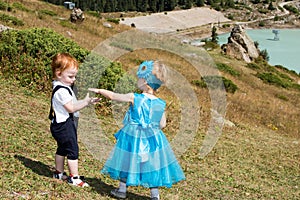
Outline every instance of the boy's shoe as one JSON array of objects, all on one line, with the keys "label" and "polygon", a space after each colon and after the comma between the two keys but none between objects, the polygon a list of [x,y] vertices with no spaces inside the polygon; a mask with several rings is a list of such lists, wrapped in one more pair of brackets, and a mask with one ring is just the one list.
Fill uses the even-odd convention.
[{"label": "boy's shoe", "polygon": [[56,172],[53,173],[53,178],[65,181],[66,179],[67,181],[68,177],[66,173],[67,172],[62,172],[60,173],[56,171]]},{"label": "boy's shoe", "polygon": [[157,197],[152,197],[151,200],[159,200],[159,198]]},{"label": "boy's shoe", "polygon": [[71,174],[68,178],[68,182],[71,186],[72,185],[80,187],[89,187],[89,184],[84,181],[84,176],[74,176],[74,178]]},{"label": "boy's shoe", "polygon": [[117,189],[115,189],[111,191],[111,195],[117,198],[125,199],[126,197],[126,192],[121,192]]}]

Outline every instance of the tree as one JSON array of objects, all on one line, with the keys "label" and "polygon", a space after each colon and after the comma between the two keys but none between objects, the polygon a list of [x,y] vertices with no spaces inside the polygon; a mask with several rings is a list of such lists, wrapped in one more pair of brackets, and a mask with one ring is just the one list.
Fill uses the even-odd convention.
[{"label": "tree", "polygon": [[196,6],[200,7],[204,6],[204,0],[196,0]]},{"label": "tree", "polygon": [[148,1],[146,0],[137,0],[136,5],[137,10],[141,12],[146,12],[149,6],[148,5]]},{"label": "tree", "polygon": [[212,42],[217,44],[218,42],[218,38],[217,29],[214,25],[212,29],[211,42]]}]

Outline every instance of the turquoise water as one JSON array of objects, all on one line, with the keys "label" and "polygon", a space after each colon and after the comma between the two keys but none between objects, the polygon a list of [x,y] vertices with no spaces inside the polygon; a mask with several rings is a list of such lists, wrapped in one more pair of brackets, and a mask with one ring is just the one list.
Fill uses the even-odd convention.
[{"label": "turquoise water", "polygon": [[[246,30],[247,35],[254,41],[257,41],[259,44],[259,49],[262,50],[266,49],[268,53],[269,57],[269,64],[274,65],[281,65],[300,74],[300,29],[279,29],[279,35],[278,33],[279,40],[275,41],[274,38],[275,34],[271,32],[274,29],[262,29],[256,30],[252,29],[250,30]],[[220,45],[227,43],[227,38],[229,37],[229,33],[218,36]]]}]

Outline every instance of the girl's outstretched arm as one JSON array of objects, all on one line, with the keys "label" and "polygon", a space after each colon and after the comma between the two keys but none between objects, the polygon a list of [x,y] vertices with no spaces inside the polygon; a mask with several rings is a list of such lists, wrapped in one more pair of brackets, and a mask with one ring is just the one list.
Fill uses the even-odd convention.
[{"label": "girl's outstretched arm", "polygon": [[134,100],[134,94],[132,93],[122,94],[113,92],[105,89],[89,88],[88,90],[92,92],[94,92],[98,94],[100,94],[112,100],[122,102],[129,102],[133,104]]}]

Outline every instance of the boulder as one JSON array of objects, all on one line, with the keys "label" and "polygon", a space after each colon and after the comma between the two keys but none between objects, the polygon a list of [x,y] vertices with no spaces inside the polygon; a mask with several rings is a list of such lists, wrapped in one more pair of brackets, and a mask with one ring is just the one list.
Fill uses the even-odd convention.
[{"label": "boulder", "polygon": [[81,9],[79,8],[75,8],[71,11],[73,12],[70,14],[70,21],[74,23],[79,22],[83,22],[85,18],[85,17]]},{"label": "boulder", "polygon": [[235,25],[231,32],[230,36],[228,39],[228,43],[221,46],[223,52],[227,55],[228,55],[237,59],[243,60],[249,63],[251,61],[259,56],[259,50],[251,39],[246,33],[243,26],[241,25]]}]

